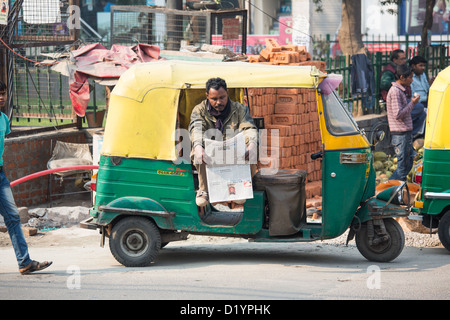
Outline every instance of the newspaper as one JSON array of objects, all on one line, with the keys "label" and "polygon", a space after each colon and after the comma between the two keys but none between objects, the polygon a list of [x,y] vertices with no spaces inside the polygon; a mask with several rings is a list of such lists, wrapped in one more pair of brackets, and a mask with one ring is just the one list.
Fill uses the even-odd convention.
[{"label": "newspaper", "polygon": [[244,133],[240,133],[234,137],[225,141],[218,141],[205,139],[205,152],[211,159],[211,164],[206,166],[206,170],[209,198],[210,203],[238,200],[249,199],[253,198],[253,193],[251,172],[250,165],[245,163],[245,155],[246,149]]}]

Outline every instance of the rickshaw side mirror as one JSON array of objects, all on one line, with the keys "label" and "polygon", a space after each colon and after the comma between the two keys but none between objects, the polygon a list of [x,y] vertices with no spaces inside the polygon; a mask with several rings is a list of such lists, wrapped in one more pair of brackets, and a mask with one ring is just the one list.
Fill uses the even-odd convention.
[{"label": "rickshaw side mirror", "polygon": [[382,121],[374,125],[371,131],[370,136],[369,135],[370,140],[369,140],[373,147],[375,146],[386,138],[387,132],[389,132],[389,127],[387,121]]},{"label": "rickshaw side mirror", "polygon": [[386,135],[387,134],[383,131],[377,131],[373,136],[373,140],[375,140],[371,143],[375,145],[384,140],[384,139]]}]

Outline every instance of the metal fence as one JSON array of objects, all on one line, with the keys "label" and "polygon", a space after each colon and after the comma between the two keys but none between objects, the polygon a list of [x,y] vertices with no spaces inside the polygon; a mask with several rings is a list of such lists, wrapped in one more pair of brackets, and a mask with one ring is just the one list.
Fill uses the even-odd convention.
[{"label": "metal fence", "polygon": [[4,80],[8,83],[8,91],[9,107],[8,114],[14,124],[35,125],[41,125],[41,121],[46,118],[53,122],[48,125],[57,125],[57,119],[66,119],[69,123],[73,122],[70,100],[68,104],[68,85],[59,74],[51,71],[51,65],[42,63],[43,61],[53,58],[43,55],[46,53],[52,55],[68,51],[70,47],[78,39],[78,32],[74,25],[76,12],[80,0],[61,0],[35,1],[13,0],[9,11],[7,27],[1,29],[3,41],[3,51],[5,55],[7,70]]},{"label": "metal fence", "polygon": [[[51,65],[37,65],[33,62],[28,60],[39,61],[45,59],[45,54],[56,55],[64,53],[68,50],[66,46],[49,46],[41,47],[20,48],[16,48],[15,52],[30,59],[26,60],[16,55],[13,55],[13,90],[12,94],[13,98],[13,106],[12,121],[13,125],[26,126],[52,126],[73,123],[75,118],[69,94],[69,78],[58,72],[53,71]],[[91,81],[90,85],[92,89],[88,110],[102,108],[102,104],[104,105],[104,87],[99,85]]]},{"label": "metal fence", "polygon": [[[21,46],[32,47],[55,44],[60,45],[73,43],[77,37],[77,31],[75,23],[75,19],[71,19],[72,15],[78,6],[79,0],[48,0],[46,1],[20,1],[22,4],[19,13],[15,22],[15,27],[13,41],[15,47]],[[73,23],[74,28],[70,28]]]},{"label": "metal fence", "polygon": [[111,6],[110,44],[134,45],[141,42],[160,46],[164,50],[179,50],[182,45],[220,44],[220,41],[225,40],[240,51],[235,53],[245,53],[246,47],[247,17],[247,11],[239,9],[209,10],[178,10],[148,6]]},{"label": "metal fence", "polygon": [[[344,77],[341,85],[338,89],[338,92],[351,113],[354,115],[361,115],[367,112],[380,113],[385,110],[385,106],[380,101],[380,85],[381,75],[383,68],[390,60],[390,55],[393,50],[398,49],[405,50],[408,60],[419,53],[418,47],[420,40],[420,36],[387,37],[380,36],[365,40],[364,44],[369,52],[368,56],[373,68],[374,74],[374,95],[370,97],[359,95],[353,95],[351,91],[351,57],[342,55],[339,49],[339,42],[328,35],[325,37],[316,37],[313,41],[313,59],[322,60],[326,62],[326,72],[340,74]],[[434,77],[442,70],[450,65],[450,34],[443,34],[433,39],[429,47],[426,48],[424,57],[427,61],[426,72],[430,80]]]}]

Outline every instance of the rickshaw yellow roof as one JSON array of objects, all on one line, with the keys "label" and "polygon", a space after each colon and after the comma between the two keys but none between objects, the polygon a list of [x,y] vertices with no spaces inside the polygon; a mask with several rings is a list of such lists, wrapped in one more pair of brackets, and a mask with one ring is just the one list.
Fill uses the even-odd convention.
[{"label": "rickshaw yellow roof", "polygon": [[171,60],[145,63],[134,66],[124,73],[120,78],[112,94],[140,101],[141,101],[148,91],[155,88],[188,89],[188,88],[197,89],[205,88],[205,83],[209,78],[218,77],[225,79],[229,88],[264,87],[299,87],[310,88],[318,85],[319,77],[324,77],[326,76],[313,66],[281,66],[258,64],[242,62],[206,62],[177,61]]},{"label": "rickshaw yellow roof", "polygon": [[[159,61],[136,65],[125,72],[120,78],[111,95],[103,144],[101,154],[109,156],[170,160],[177,159],[174,143],[177,139],[176,134],[177,121],[182,115],[186,117],[191,116],[186,105],[183,113],[179,109],[180,100],[182,89],[198,89],[186,91],[197,93],[204,100],[206,81],[213,77],[221,77],[226,81],[229,89],[238,88],[273,88],[280,87],[284,88],[295,87],[312,88],[318,86],[321,77],[327,76],[312,66],[278,66],[246,63],[242,62],[221,62],[215,63],[176,61]],[[185,104],[189,104],[190,111],[195,105],[191,101],[187,102],[187,94],[184,94]]]},{"label": "rickshaw yellow roof", "polygon": [[428,100],[427,117],[425,139],[425,148],[434,149],[450,149],[450,128],[449,124],[450,116],[450,67],[448,67],[440,72],[434,81],[429,91]]}]

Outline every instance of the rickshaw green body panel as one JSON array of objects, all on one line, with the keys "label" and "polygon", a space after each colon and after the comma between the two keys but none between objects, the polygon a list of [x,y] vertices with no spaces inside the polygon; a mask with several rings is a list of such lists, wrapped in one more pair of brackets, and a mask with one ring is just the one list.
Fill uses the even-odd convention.
[{"label": "rickshaw green body panel", "polygon": [[[93,223],[106,226],[121,215],[145,215],[151,217],[161,229],[211,233],[250,234],[255,234],[262,229],[264,209],[264,193],[255,191],[254,198],[246,201],[244,209],[245,213],[241,221],[236,226],[214,226],[206,225],[199,217],[195,200],[194,178],[190,164],[182,164],[175,165],[170,161],[129,158],[112,159],[101,155],[99,166],[99,173],[97,179],[97,189],[95,206],[90,215],[94,218]],[[117,162],[116,166],[113,162]]]},{"label": "rickshaw green body panel", "polygon": [[450,67],[447,67],[437,75],[430,88],[428,98],[427,117],[425,133],[422,176],[421,189],[421,198],[419,202],[424,201],[419,207],[420,214],[435,215],[439,215],[445,213],[450,207],[450,135],[450,128],[449,124],[450,114]]},{"label": "rickshaw green body panel", "polygon": [[422,190],[423,208],[419,211],[431,215],[438,215],[444,212],[448,208],[450,208],[450,199],[443,199],[443,197],[429,198],[425,196],[425,193],[435,193],[442,194],[445,198],[445,194],[450,194],[450,150],[446,149],[431,149],[425,148],[424,151],[423,162],[422,185]]}]

